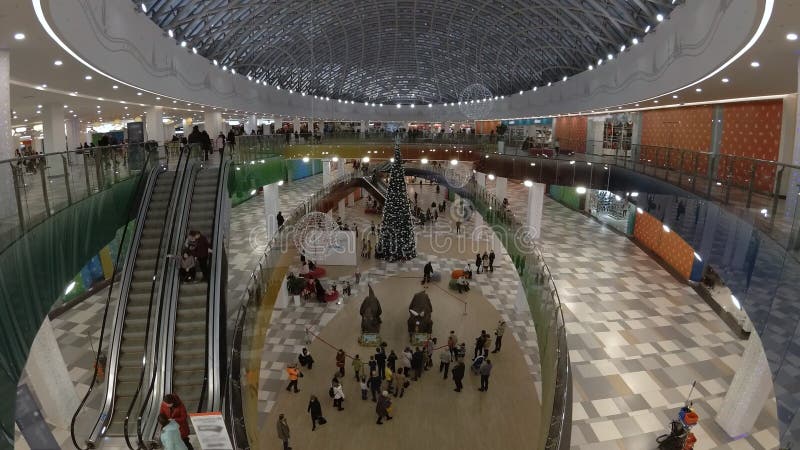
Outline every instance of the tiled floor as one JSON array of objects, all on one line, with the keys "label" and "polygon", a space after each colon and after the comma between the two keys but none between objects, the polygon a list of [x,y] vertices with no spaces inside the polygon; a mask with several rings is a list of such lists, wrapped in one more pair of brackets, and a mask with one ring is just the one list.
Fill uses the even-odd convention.
[{"label": "tiled floor", "polygon": [[[544,256],[556,280],[558,292],[563,303],[574,379],[572,450],[650,449],[655,447],[655,437],[665,432],[666,426],[686,399],[692,381],[697,381],[697,388],[692,397],[701,419],[694,431],[699,440],[695,449],[769,449],[777,447],[777,424],[775,398],[771,398],[759,416],[752,434],[732,443],[714,420],[743,352],[744,345],[690,287],[678,281],[628,239],[606,228],[597,222],[546,198],[543,217],[541,245]],[[527,190],[517,183],[509,182],[509,199],[513,209],[526,208]]]}]

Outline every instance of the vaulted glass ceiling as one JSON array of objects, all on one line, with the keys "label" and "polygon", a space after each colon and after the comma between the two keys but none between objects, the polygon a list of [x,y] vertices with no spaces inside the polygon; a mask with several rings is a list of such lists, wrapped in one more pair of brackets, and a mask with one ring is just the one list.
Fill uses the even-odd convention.
[{"label": "vaulted glass ceiling", "polygon": [[236,73],[270,85],[334,99],[389,103],[441,103],[457,101],[464,89],[473,84],[483,85],[494,95],[506,95],[559,81],[598,64],[598,60],[609,64],[608,55],[616,55],[638,42],[683,0],[404,0],[320,0],[298,1],[263,0],[133,0],[165,32],[171,31],[177,43],[186,42],[186,49],[197,53]]}]

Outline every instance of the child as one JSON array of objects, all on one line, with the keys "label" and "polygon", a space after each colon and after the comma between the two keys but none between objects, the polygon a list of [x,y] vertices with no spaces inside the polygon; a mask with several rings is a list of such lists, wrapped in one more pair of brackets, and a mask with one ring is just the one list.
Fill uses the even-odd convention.
[{"label": "child", "polygon": [[360,381],[360,385],[361,393],[362,400],[367,400],[367,396],[368,390],[366,379],[365,377],[362,377]]}]

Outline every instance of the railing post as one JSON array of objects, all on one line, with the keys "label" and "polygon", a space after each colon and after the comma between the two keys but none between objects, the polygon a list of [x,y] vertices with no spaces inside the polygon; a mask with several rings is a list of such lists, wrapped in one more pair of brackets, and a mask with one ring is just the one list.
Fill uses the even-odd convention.
[{"label": "railing post", "polygon": [[746,206],[748,209],[751,207],[751,203],[754,185],[755,184],[756,162],[755,160],[752,160],[751,163],[750,177],[749,181],[747,197]]},{"label": "railing post", "polygon": [[104,185],[103,178],[102,170],[103,160],[103,152],[102,147],[96,147],[94,151],[94,157],[96,174],[97,184],[97,189],[98,191],[102,190],[102,186]]},{"label": "railing post", "polygon": [[13,163],[9,162],[9,166],[11,170],[14,187],[16,203],[17,205],[18,217],[21,229],[23,233],[26,231],[26,227],[22,205],[20,184],[21,174],[21,170],[18,165],[16,168]]},{"label": "railing post", "polygon": [[692,193],[696,193],[696,180],[698,175],[699,161],[699,154],[697,153],[693,153],[693,167],[692,182],[691,189]]},{"label": "railing post", "polygon": [[736,158],[732,157],[730,162],[727,165],[727,171],[725,179],[725,199],[724,203],[729,205],[729,199],[733,176],[733,166],[735,162]]},{"label": "railing post", "polygon": [[771,211],[771,224],[775,224],[774,223],[777,213],[778,206],[780,195],[780,188],[785,166],[780,166],[777,173],[775,185],[773,192],[772,204]]},{"label": "railing post", "polygon": [[711,199],[711,191],[713,186],[714,180],[714,175],[718,161],[719,155],[717,154],[711,154],[709,157],[707,177],[707,181],[706,198]]},{"label": "railing post", "polygon": [[671,148],[666,148],[666,156],[664,168],[665,168],[664,179],[666,181],[668,181],[670,169],[671,159]]},{"label": "railing post", "polygon": [[678,169],[678,185],[680,188],[682,184],[683,168],[684,155],[685,151],[683,150],[678,150],[680,151],[680,155]]},{"label": "railing post", "polygon": [[72,205],[72,199],[70,183],[70,177],[68,163],[67,158],[62,154],[62,158],[63,166],[66,192],[68,205]]},{"label": "railing post", "polygon": [[91,185],[89,173],[87,153],[87,149],[84,149],[82,154],[83,158],[84,173],[85,177],[86,185],[86,197],[90,196],[92,193],[91,189]]}]

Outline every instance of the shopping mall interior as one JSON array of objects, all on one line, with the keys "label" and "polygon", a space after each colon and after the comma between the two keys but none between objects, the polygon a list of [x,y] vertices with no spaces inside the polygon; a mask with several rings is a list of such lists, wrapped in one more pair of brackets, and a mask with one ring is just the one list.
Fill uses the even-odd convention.
[{"label": "shopping mall interior", "polygon": [[0,449],[327,449],[382,448],[590,450],[784,450],[800,445],[800,81],[800,0],[530,0],[463,1],[87,0],[4,0],[0,19]]}]

